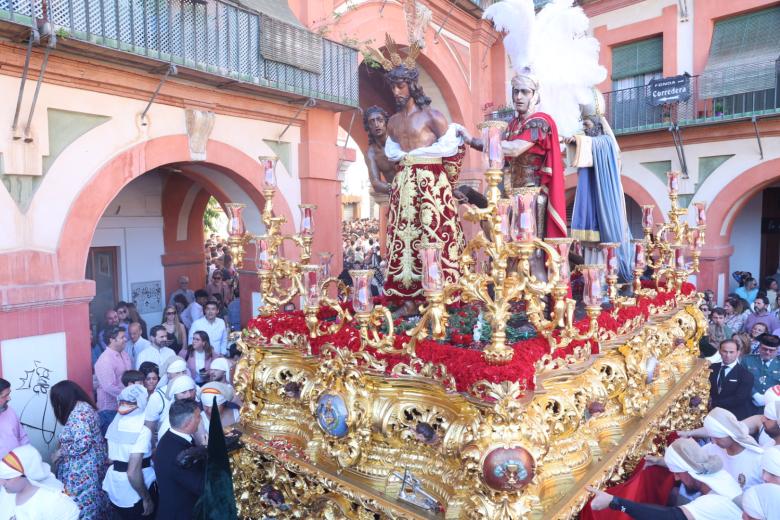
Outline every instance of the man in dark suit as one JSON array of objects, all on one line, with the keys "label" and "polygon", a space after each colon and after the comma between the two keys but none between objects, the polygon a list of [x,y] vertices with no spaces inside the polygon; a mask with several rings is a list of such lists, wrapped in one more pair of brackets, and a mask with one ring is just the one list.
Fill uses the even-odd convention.
[{"label": "man in dark suit", "polygon": [[731,411],[740,421],[751,415],[751,393],[754,379],[751,373],[744,367],[738,363],[739,351],[737,344],[732,339],[727,339],[720,342],[719,351],[722,362],[710,365],[711,373],[709,378],[710,384],[710,408],[719,407]]},{"label": "man in dark suit", "polygon": [[178,458],[181,452],[194,447],[192,435],[197,431],[201,419],[200,410],[196,402],[190,398],[172,402],[169,413],[170,429],[159,441],[154,458],[154,462],[160,498],[156,519],[161,520],[190,520],[193,515],[193,508],[204,488],[205,474],[205,464],[188,464],[186,468]]}]

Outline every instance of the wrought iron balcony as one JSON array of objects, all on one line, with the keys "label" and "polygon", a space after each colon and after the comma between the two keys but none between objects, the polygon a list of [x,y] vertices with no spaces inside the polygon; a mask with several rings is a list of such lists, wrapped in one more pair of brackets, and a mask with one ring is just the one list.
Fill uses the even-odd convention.
[{"label": "wrought iron balcony", "polygon": [[675,123],[680,127],[746,119],[771,114],[780,114],[780,62],[762,63],[736,65],[690,78],[690,99],[675,104],[656,106],[650,104],[651,95],[649,85],[613,91],[605,93],[607,119],[616,134],[638,133],[666,128]]},{"label": "wrought iron balcony", "polygon": [[19,31],[32,26],[35,19],[50,21],[58,40],[57,48],[78,52],[94,57],[149,67],[149,61],[157,62],[164,71],[168,64],[176,65],[181,77],[228,88],[298,99],[310,97],[336,107],[358,106],[358,50],[323,38],[307,30],[220,0],[0,0],[0,26],[15,26]]}]

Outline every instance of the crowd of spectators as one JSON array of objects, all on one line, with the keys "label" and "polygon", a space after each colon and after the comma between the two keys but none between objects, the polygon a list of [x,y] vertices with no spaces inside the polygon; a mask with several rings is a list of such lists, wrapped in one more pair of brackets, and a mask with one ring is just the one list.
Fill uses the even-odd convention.
[{"label": "crowd of spectators", "polygon": [[352,282],[348,272],[353,269],[374,269],[374,276],[371,287],[375,297],[383,294],[384,277],[387,264],[380,254],[381,246],[379,240],[379,222],[375,219],[360,219],[358,220],[345,221],[342,225],[343,251],[343,270],[339,277],[346,285],[350,286]]},{"label": "crowd of spectators", "polygon": [[[57,441],[47,464],[30,442],[13,409],[8,406],[11,396],[10,382],[0,378],[0,520],[17,519],[188,519],[193,517],[193,507],[202,493],[205,476],[204,458],[212,409],[215,405],[225,428],[237,423],[240,404],[231,385],[231,375],[241,354],[229,340],[229,332],[240,328],[238,278],[225,244],[215,235],[206,242],[203,289],[191,290],[189,277],[181,276],[157,324],[148,325],[132,303],[120,301],[104,313],[104,322],[92,330],[93,394],[89,394],[74,381],[62,380],[49,389],[49,400],[58,424]],[[191,448],[196,451],[183,462],[180,453]]]},{"label": "crowd of spectators", "polygon": [[[224,428],[237,423],[241,402],[236,398],[231,382],[231,375],[240,356],[234,343],[220,352],[213,347],[209,331],[195,330],[192,343],[177,353],[168,346],[168,334],[162,325],[152,326],[149,343],[132,358],[127,348],[140,346],[142,338],[130,343],[126,330],[141,330],[136,321],[126,329],[116,324],[103,330],[101,341],[107,345],[95,363],[96,399],[71,380],[60,381],[48,391],[51,407],[59,425],[56,445],[47,464],[32,446],[13,409],[8,406],[11,396],[10,382],[0,378],[0,520],[17,519],[43,520],[54,519],[190,519],[205,482],[205,450],[212,407],[216,406]],[[216,301],[206,302],[206,320],[216,315]],[[183,450],[191,450],[187,457],[179,457]]]}]

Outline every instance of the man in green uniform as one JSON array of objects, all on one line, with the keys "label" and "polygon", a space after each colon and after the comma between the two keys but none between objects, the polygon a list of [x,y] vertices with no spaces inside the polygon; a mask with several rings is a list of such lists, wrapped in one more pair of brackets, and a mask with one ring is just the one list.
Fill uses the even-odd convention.
[{"label": "man in green uniform", "polygon": [[765,333],[757,337],[759,344],[759,348],[758,353],[746,356],[742,358],[741,363],[754,377],[752,404],[756,414],[760,414],[764,404],[764,394],[768,388],[780,384],[780,359],[777,358],[778,346],[780,346],[780,338],[775,335]]}]

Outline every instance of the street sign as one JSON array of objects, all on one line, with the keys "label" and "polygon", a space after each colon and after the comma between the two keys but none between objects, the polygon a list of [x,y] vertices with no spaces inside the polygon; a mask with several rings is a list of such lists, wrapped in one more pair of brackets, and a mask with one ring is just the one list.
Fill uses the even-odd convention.
[{"label": "street sign", "polygon": [[654,79],[649,82],[650,95],[648,97],[648,103],[654,106],[677,103],[683,101],[687,101],[690,97],[691,93],[690,82],[690,76],[686,74],[682,75],[665,78]]}]

